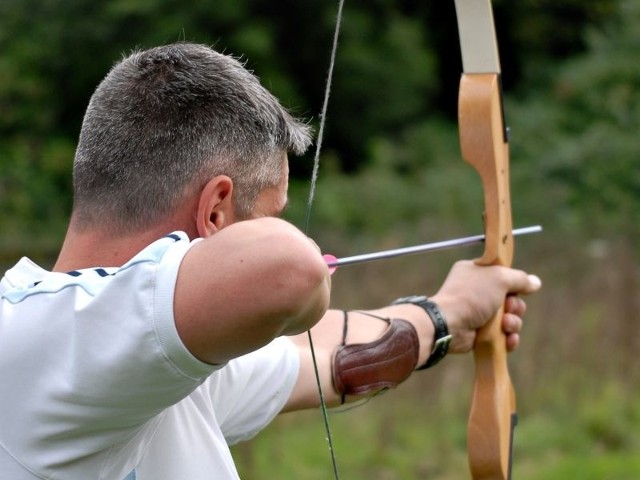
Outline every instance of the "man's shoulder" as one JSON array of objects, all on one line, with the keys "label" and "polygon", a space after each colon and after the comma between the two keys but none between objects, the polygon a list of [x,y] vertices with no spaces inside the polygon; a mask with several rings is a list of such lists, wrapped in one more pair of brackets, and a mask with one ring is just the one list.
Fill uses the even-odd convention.
[{"label": "man's shoulder", "polygon": [[[44,269],[25,257],[20,260],[16,265],[6,272],[0,284],[0,294],[2,298],[14,304],[22,301],[26,298],[41,294],[57,294],[68,288],[79,288],[91,296],[96,296],[107,284],[116,289],[118,284],[128,284],[132,277],[136,275],[145,275],[145,266],[150,267],[154,273],[159,263],[178,264],[192,243],[184,232],[174,232],[153,242],[120,267],[113,267],[101,266],[63,272],[52,272]],[[129,281],[118,281],[126,279]]]}]

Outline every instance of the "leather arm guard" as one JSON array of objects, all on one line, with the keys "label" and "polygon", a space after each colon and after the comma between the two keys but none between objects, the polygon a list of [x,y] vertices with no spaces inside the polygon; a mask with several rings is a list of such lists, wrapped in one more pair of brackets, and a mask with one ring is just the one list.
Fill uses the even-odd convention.
[{"label": "leather arm guard", "polygon": [[419,354],[419,341],[417,333],[412,324],[405,320],[399,319],[391,319],[389,327],[380,338],[370,343],[343,345],[339,346],[333,358],[332,367],[333,384],[336,392],[342,395],[343,403],[345,395],[367,395],[374,394],[384,389],[394,388],[409,377],[417,365]]}]

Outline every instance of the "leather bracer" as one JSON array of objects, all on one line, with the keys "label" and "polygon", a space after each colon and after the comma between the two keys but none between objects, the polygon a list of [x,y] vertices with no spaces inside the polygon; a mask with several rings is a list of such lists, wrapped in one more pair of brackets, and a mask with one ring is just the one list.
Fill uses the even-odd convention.
[{"label": "leather bracer", "polygon": [[334,356],[332,364],[332,373],[334,388],[344,399],[344,395],[367,395],[376,393],[384,389],[394,388],[409,377],[417,365],[419,354],[419,342],[417,333],[413,325],[406,320],[398,319],[392,319],[388,328],[380,338],[370,343],[343,345],[339,346]]}]

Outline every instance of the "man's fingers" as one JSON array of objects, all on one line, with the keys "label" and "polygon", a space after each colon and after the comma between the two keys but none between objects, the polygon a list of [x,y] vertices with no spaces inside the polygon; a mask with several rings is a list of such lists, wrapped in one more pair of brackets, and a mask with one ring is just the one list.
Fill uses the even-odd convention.
[{"label": "man's fingers", "polygon": [[506,339],[506,343],[507,351],[511,352],[515,350],[519,345],[520,339],[518,334],[509,334]]},{"label": "man's fingers", "polygon": [[510,313],[522,317],[525,313],[527,308],[526,303],[523,299],[518,296],[514,294],[509,294],[506,299],[504,309],[505,313]]},{"label": "man's fingers", "polygon": [[527,277],[527,283],[525,287],[521,293],[528,294],[533,293],[539,290],[542,286],[542,281],[537,275],[529,274]]},{"label": "man's fingers", "polygon": [[504,333],[508,335],[509,334],[518,333],[521,331],[523,323],[522,318],[518,315],[510,313],[505,313],[503,316],[503,320],[502,325]]},{"label": "man's fingers", "polygon": [[512,283],[510,284],[509,293],[512,294],[530,294],[539,290],[542,285],[541,279],[537,275],[529,274],[521,270],[513,269],[508,269],[510,277],[509,279]]}]

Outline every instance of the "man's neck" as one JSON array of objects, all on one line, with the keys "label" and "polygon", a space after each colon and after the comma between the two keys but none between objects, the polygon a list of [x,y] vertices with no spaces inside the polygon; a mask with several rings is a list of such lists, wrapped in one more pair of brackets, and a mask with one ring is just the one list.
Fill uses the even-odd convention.
[{"label": "man's neck", "polygon": [[143,231],[127,234],[116,234],[113,230],[103,229],[79,229],[75,227],[72,219],[57,260],[53,268],[54,271],[68,271],[96,267],[118,267],[124,264],[144,248],[159,238],[177,229],[169,226],[160,226]]}]

